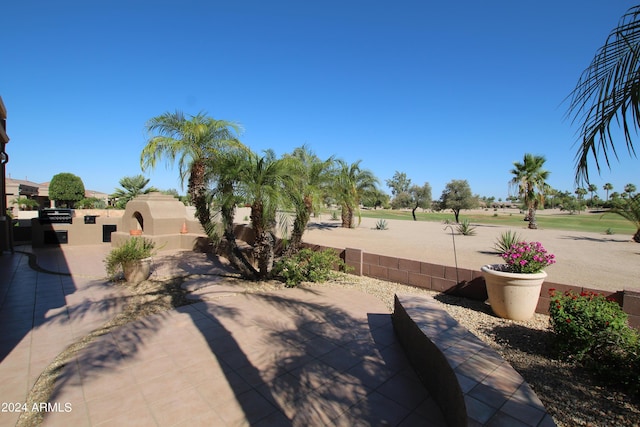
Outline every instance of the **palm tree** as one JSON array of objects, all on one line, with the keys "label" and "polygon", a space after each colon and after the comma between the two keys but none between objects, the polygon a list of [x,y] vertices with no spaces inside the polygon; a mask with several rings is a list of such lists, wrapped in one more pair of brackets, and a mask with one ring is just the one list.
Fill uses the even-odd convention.
[{"label": "palm tree", "polygon": [[624,135],[627,150],[631,156],[635,156],[632,138],[640,123],[640,54],[640,4],[630,8],[621,19],[618,25],[609,35],[604,44],[597,52],[590,65],[583,72],[575,88],[569,96],[570,100],[568,115],[574,122],[578,121],[580,125],[580,144],[576,159],[576,180],[589,180],[588,167],[588,158],[591,154],[595,161],[596,169],[600,172],[599,154],[603,154],[606,165],[610,168],[609,153],[618,158],[610,128],[613,123],[619,123]]},{"label": "palm tree", "polygon": [[177,111],[173,113],[167,113],[153,118],[147,123],[146,128],[150,135],[147,144],[143,149],[141,155],[141,169],[154,168],[158,160],[163,157],[171,164],[178,159],[180,177],[182,182],[188,179],[188,194],[196,210],[196,216],[206,230],[212,220],[207,199],[207,192],[206,179],[208,162],[219,156],[221,152],[231,147],[243,147],[236,135],[240,132],[240,126],[234,122],[212,119],[202,112],[186,118],[182,112]]},{"label": "palm tree", "polygon": [[540,203],[543,203],[544,199],[545,180],[547,179],[550,173],[542,168],[546,160],[544,156],[539,156],[526,153],[522,163],[518,162],[513,162],[514,168],[509,172],[514,175],[510,183],[512,186],[517,188],[519,196],[524,202],[528,209],[527,217],[529,221],[528,229],[537,229],[537,225],[535,213]]},{"label": "palm tree", "polygon": [[342,210],[341,214],[342,228],[349,228],[353,227],[353,221],[354,213],[358,213],[359,225],[361,218],[359,208],[360,200],[365,192],[375,190],[378,181],[371,171],[360,169],[360,160],[350,164],[342,160],[337,160],[337,169],[334,173],[334,190],[336,193],[336,200],[340,205]]},{"label": "palm tree", "polygon": [[640,243],[640,194],[636,194],[627,198],[621,203],[615,205],[610,211],[611,213],[615,213],[632,222],[636,226],[637,230],[634,235],[633,238],[634,241]]},{"label": "palm tree", "polygon": [[255,234],[254,252],[257,258],[259,278],[267,278],[272,269],[275,256],[275,245],[276,241],[275,230],[277,222],[277,209],[283,205],[285,195],[284,188],[292,184],[286,181],[291,180],[285,161],[276,159],[274,154],[268,151],[263,157],[251,152],[239,169],[238,180],[245,198],[251,205],[251,224]]},{"label": "palm tree", "polygon": [[292,231],[286,253],[291,255],[299,251],[302,241],[302,237],[312,213],[318,211],[324,195],[328,191],[327,187],[331,179],[330,172],[334,161],[333,156],[322,162],[306,145],[294,149],[292,154],[285,157],[293,179],[289,181],[292,185],[287,191],[294,208],[295,214]]},{"label": "palm tree", "polygon": [[583,200],[584,196],[589,193],[588,192],[585,188],[581,187],[578,187],[575,191],[576,196],[577,194],[578,200]]},{"label": "palm tree", "polygon": [[625,184],[624,191],[627,193],[631,196],[632,195],[636,192],[637,189],[635,185],[630,183],[626,185]]},{"label": "palm tree", "polygon": [[609,198],[609,191],[613,189],[613,185],[610,183],[605,183],[603,187],[603,188],[606,192],[606,199],[608,202]]},{"label": "palm tree", "polygon": [[[235,209],[241,198],[239,191],[241,171],[246,166],[248,153],[246,150],[230,150],[223,153],[214,160],[210,160],[207,168],[209,181],[215,181],[215,187],[213,193],[220,210],[224,238],[226,242],[225,249],[226,255],[230,262],[240,273],[245,278],[254,280],[258,278],[258,272],[253,266],[238,246],[234,230]],[[205,229],[210,237],[214,236],[214,224],[209,224],[210,229]]]},{"label": "palm tree", "polygon": [[137,175],[130,177],[124,177],[119,180],[119,183],[122,188],[117,188],[114,193],[109,196],[112,199],[117,199],[116,207],[124,208],[129,201],[142,194],[147,194],[152,192],[160,191],[153,187],[146,188],[150,180],[141,175]]},{"label": "palm tree", "polygon": [[590,201],[591,205],[593,205],[594,195],[598,188],[597,185],[593,184],[589,184],[588,186],[588,190],[590,193]]}]

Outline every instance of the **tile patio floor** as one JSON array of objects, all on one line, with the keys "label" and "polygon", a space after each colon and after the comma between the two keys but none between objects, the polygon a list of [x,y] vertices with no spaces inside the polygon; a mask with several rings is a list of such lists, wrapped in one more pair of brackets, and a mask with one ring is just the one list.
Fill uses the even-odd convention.
[{"label": "tile patio floor", "polygon": [[[62,369],[50,400],[51,405],[44,419],[44,426],[373,426],[444,426],[441,412],[414,373],[394,335],[390,313],[378,299],[355,291],[331,289],[313,290],[291,289],[260,294],[239,293],[234,287],[215,284],[215,275],[224,269],[196,257],[187,257],[178,253],[175,262],[155,266],[158,276],[187,272],[208,274],[189,281],[199,302],[129,324],[94,340]],[[16,253],[0,255],[0,401],[8,411],[11,403],[22,403],[41,372],[65,348],[107,321],[122,307],[124,292],[105,283],[102,260],[109,249],[109,245],[34,249],[40,271],[29,266],[31,247],[18,247]],[[15,425],[20,413],[0,411],[0,427]]]}]

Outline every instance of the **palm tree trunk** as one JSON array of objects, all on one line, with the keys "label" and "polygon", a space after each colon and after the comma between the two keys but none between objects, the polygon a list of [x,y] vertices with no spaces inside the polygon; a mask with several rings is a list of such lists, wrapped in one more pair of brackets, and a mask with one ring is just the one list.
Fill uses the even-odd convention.
[{"label": "palm tree trunk", "polygon": [[347,205],[343,205],[342,208],[341,216],[342,222],[342,228],[352,228],[354,224],[353,223],[354,212],[352,207]]},{"label": "palm tree trunk", "polygon": [[190,173],[188,184],[188,192],[196,209],[196,216],[203,227],[210,223],[211,218],[210,216],[209,207],[206,198],[205,173],[205,166],[203,161],[194,161]]},{"label": "palm tree trunk", "polygon": [[633,240],[638,243],[640,243],[640,227],[636,232],[633,237]]},{"label": "palm tree trunk", "polygon": [[226,255],[230,262],[240,273],[244,277],[251,280],[257,279],[258,273],[239,248],[237,244],[234,229],[234,210],[235,206],[223,206],[221,209],[221,215],[224,229],[223,234],[227,243],[226,248]]},{"label": "palm tree trunk", "polygon": [[528,210],[529,223],[528,226],[529,229],[538,229],[535,215],[536,214],[536,210],[534,206],[530,206]]},{"label": "palm tree trunk", "polygon": [[312,200],[308,195],[304,199],[304,206],[297,210],[296,217],[294,220],[293,228],[289,244],[285,253],[285,255],[290,256],[296,253],[300,250],[303,235],[310,218],[313,208]]},{"label": "palm tree trunk", "polygon": [[259,277],[263,279],[268,277],[273,265],[274,258],[275,238],[271,232],[264,226],[264,205],[260,202],[254,202],[251,207],[251,220],[255,235],[255,240],[254,253],[258,262],[258,271]]},{"label": "palm tree trunk", "polygon": [[267,231],[264,231],[255,237],[256,239],[254,252],[256,255],[258,262],[259,277],[263,279],[268,277],[273,267],[275,255],[274,256],[275,238],[271,232]]}]

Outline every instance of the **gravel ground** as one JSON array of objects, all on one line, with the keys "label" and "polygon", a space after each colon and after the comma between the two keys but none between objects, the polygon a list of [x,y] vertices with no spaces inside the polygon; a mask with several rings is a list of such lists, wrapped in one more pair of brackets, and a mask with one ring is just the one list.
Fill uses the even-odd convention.
[{"label": "gravel ground", "polygon": [[551,358],[547,343],[550,337],[549,316],[538,314],[528,321],[514,321],[498,318],[492,314],[489,306],[483,302],[445,295],[403,285],[368,278],[349,275],[342,275],[334,280],[320,284],[304,284],[305,287],[331,286],[355,288],[380,298],[392,313],[395,293],[427,294],[433,296],[445,310],[483,341],[496,350],[521,374],[534,390],[558,425],[567,427],[580,426],[640,426],[640,396],[635,396],[613,387],[601,384],[578,366]]}]

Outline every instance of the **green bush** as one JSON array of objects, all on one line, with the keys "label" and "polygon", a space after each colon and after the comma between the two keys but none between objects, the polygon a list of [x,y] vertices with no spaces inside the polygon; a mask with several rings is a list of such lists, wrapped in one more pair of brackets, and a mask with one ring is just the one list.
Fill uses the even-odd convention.
[{"label": "green bush", "polygon": [[293,255],[279,260],[275,265],[274,270],[279,277],[285,282],[288,287],[295,287],[304,281],[313,282],[321,282],[330,279],[334,273],[334,268],[344,268],[345,264],[334,250],[330,249],[319,251],[314,251],[306,248]]},{"label": "green bush", "polygon": [[155,247],[155,243],[148,239],[141,237],[132,237],[125,241],[122,245],[111,250],[104,261],[107,274],[112,279],[116,277],[119,273],[123,271],[124,265],[129,262],[136,261],[147,258],[153,255]]},{"label": "green bush", "polygon": [[615,301],[608,299],[603,295],[590,292],[575,293],[570,291],[561,294],[551,289],[550,314],[550,321],[554,336],[553,346],[560,358],[577,360],[600,376],[612,382],[628,386],[636,392],[640,391],[640,333],[627,325],[627,315]]}]

